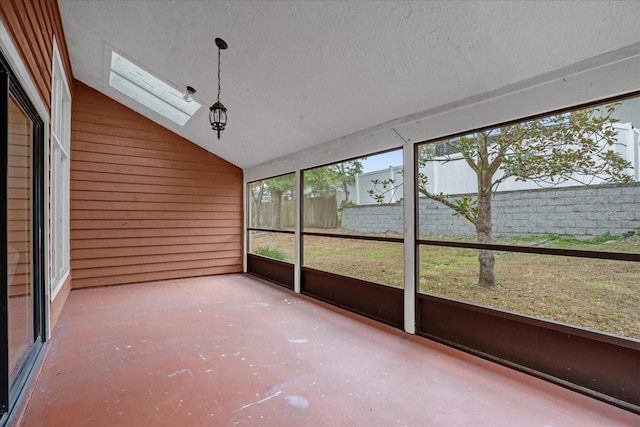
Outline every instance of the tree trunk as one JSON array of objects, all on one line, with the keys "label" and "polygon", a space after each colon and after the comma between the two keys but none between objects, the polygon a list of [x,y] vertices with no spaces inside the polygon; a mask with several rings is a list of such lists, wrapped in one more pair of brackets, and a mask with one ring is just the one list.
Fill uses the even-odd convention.
[{"label": "tree trunk", "polygon": [[259,222],[259,216],[257,212],[257,202],[252,197],[252,205],[251,214],[252,212],[250,226],[253,227],[259,227],[258,220]]},{"label": "tree trunk", "polygon": [[251,194],[254,205],[252,220],[251,227],[261,227],[260,220],[260,213],[264,191],[264,183],[260,184],[260,189],[257,196],[254,191],[251,191]]},{"label": "tree trunk", "polygon": [[343,188],[345,195],[345,199],[343,205],[344,206],[346,206],[349,200],[349,198],[348,183],[345,181],[343,181],[342,186],[343,184]]},{"label": "tree trunk", "polygon": [[283,192],[279,190],[272,190],[273,214],[272,225],[273,229],[280,230],[282,229],[282,202]]},{"label": "tree trunk", "polygon": [[252,221],[250,225],[253,227],[260,227],[260,212],[262,201],[261,202],[262,197],[253,197]]},{"label": "tree trunk", "polygon": [[[478,243],[492,244],[492,212],[491,207],[492,199],[491,184],[492,174],[489,169],[490,160],[489,160],[487,136],[483,133],[479,133],[478,138],[478,198],[476,224],[476,230]],[[478,285],[487,288],[495,286],[495,270],[494,272],[495,261],[493,251],[480,249],[478,257],[479,265]]]},{"label": "tree trunk", "polygon": [[[492,243],[491,205],[491,193],[478,195],[478,213],[477,217],[476,228],[478,243],[483,243],[488,244]],[[483,287],[493,287],[495,284],[495,278],[494,267],[495,263],[493,251],[489,250],[479,250],[479,267],[478,284]]]},{"label": "tree trunk", "polygon": [[256,207],[254,211],[255,218],[253,224],[254,227],[260,227],[260,219],[261,201],[257,203],[256,202]]}]

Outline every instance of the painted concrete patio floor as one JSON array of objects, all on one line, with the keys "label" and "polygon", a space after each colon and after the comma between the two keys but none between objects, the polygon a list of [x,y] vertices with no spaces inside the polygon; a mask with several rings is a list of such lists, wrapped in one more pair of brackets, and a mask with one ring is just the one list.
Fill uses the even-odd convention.
[{"label": "painted concrete patio floor", "polygon": [[639,416],[524,374],[402,332],[287,291],[250,276],[239,274],[72,291],[53,333],[41,373],[21,423],[25,426],[412,426],[640,426]]}]

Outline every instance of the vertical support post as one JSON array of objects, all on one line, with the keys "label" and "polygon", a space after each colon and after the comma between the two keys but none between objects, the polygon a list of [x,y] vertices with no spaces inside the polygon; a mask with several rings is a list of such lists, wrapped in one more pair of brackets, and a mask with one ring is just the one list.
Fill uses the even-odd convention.
[{"label": "vertical support post", "polygon": [[637,129],[633,129],[632,132],[633,151],[634,159],[635,181],[640,183],[640,131]]},{"label": "vertical support post", "polygon": [[257,225],[250,224],[249,215],[251,215],[250,198],[249,200],[248,182],[243,177],[243,191],[244,209],[245,207],[243,218],[243,228],[245,235],[243,241],[243,272],[247,274],[247,259],[248,245],[250,237],[250,232],[247,228],[251,225],[256,227]]},{"label": "vertical support post", "polygon": [[404,244],[404,331],[414,335],[416,322],[416,254],[417,250],[416,243],[416,177],[415,144],[406,141],[403,147],[403,192]]},{"label": "vertical support post", "polygon": [[300,170],[296,170],[295,175],[296,188],[295,197],[295,214],[296,222],[295,220],[294,249],[294,292],[301,293],[301,275],[302,253],[302,237],[301,233],[303,217],[302,214],[302,210],[304,195],[303,191],[302,174]]}]

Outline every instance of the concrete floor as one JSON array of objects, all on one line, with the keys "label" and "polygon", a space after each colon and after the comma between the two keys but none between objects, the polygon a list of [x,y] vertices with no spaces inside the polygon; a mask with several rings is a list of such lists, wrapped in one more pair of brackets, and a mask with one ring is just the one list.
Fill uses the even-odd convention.
[{"label": "concrete floor", "polygon": [[640,426],[640,416],[622,410],[515,371],[399,331],[288,292],[251,277],[241,274],[72,291],[54,331],[42,371],[20,425],[25,426],[448,426]]}]

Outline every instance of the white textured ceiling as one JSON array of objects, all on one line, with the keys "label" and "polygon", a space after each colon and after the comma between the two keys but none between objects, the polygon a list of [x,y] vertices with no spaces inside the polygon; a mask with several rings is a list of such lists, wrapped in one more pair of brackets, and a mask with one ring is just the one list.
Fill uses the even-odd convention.
[{"label": "white textured ceiling", "polygon": [[[448,1],[390,2],[282,1],[90,1],[59,0],[74,75],[77,79],[154,120],[199,145],[241,167],[247,168],[397,119],[491,91],[605,53],[640,42],[640,1]],[[191,84],[197,90],[196,99],[206,105],[182,128],[134,103],[108,86],[108,76],[105,72],[105,45],[108,45],[179,89]],[[215,102],[217,92],[215,36],[225,39],[230,48],[222,53],[222,101],[229,110],[229,121],[219,142],[208,124],[208,106]]]}]

